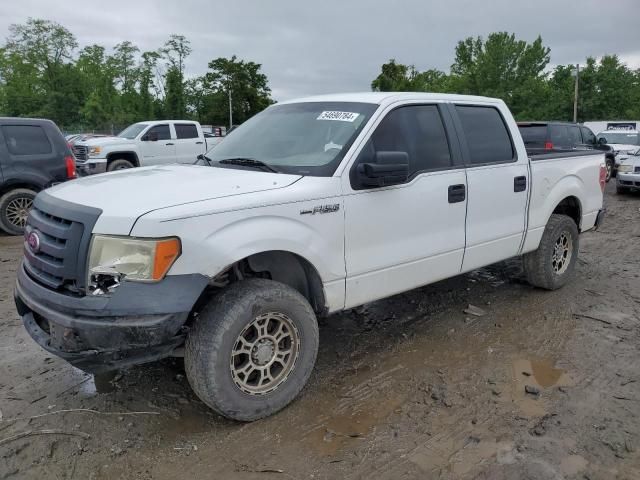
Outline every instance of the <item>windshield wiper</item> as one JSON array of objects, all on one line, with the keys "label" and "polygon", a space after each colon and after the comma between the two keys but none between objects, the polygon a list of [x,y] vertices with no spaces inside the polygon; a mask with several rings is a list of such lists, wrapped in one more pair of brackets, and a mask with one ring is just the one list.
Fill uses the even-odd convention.
[{"label": "windshield wiper", "polygon": [[210,158],[203,154],[199,154],[197,157],[196,161],[193,163],[194,165],[203,160],[206,161],[209,166],[213,166],[212,162],[214,162]]},{"label": "windshield wiper", "polygon": [[278,173],[278,171],[269,165],[259,160],[254,159],[246,157],[238,157],[234,158],[230,158],[219,160],[219,164],[226,164],[242,166],[261,169],[261,170],[270,172],[274,173]]}]

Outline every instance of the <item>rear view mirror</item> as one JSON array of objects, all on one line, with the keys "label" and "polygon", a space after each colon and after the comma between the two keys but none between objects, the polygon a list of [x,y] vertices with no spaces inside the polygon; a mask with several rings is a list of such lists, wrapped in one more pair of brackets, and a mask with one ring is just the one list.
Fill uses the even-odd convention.
[{"label": "rear view mirror", "polygon": [[602,137],[598,139],[598,143],[599,145],[603,145],[607,144],[607,139],[604,137]]},{"label": "rear view mirror", "polygon": [[375,153],[375,163],[362,163],[357,166],[358,179],[361,185],[365,187],[382,187],[404,183],[407,181],[409,172],[409,160],[407,152],[387,151],[381,151]]}]

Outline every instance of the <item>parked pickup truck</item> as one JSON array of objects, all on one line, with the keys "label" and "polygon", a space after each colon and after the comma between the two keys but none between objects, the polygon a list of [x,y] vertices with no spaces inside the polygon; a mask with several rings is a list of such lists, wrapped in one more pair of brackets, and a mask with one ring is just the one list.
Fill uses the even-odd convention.
[{"label": "parked pickup truck", "polygon": [[76,141],[72,147],[76,158],[78,172],[81,176],[136,167],[174,163],[194,163],[199,155],[206,152],[206,144],[204,134],[199,122],[176,120],[163,120],[136,123],[128,127],[115,137],[105,137],[89,138],[83,141]]},{"label": "parked pickup truck", "polygon": [[98,373],[184,353],[187,378],[200,399],[220,414],[242,421],[258,420],[283,408],[297,396],[311,375],[319,344],[317,317],[351,308],[516,256],[523,256],[527,279],[536,287],[553,290],[563,286],[573,275],[579,251],[580,233],[597,227],[601,220],[605,179],[604,154],[596,151],[557,153],[528,157],[513,116],[501,100],[480,97],[414,93],[367,93],[324,96],[280,103],[253,117],[202,158],[203,165],[164,165],[85,178],[47,190],[37,196],[27,224],[24,259],[19,269],[14,299],[27,331],[44,349],[89,372]]}]

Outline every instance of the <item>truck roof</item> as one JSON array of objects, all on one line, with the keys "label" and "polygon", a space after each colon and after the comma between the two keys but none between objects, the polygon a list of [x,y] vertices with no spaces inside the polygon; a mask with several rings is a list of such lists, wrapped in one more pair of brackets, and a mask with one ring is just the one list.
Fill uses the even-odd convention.
[{"label": "truck roof", "polygon": [[494,103],[504,103],[499,99],[479,96],[447,94],[439,93],[407,92],[355,92],[353,93],[342,93],[305,97],[282,102],[279,104],[314,102],[351,102],[362,103],[385,104],[403,100],[446,101],[468,101]]}]

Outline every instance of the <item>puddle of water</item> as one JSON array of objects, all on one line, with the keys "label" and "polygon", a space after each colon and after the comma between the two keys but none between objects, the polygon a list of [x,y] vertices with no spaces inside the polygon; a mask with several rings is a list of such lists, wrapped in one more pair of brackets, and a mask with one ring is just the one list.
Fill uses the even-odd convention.
[{"label": "puddle of water", "polygon": [[548,388],[554,386],[569,386],[573,384],[571,379],[565,370],[554,367],[554,362],[546,359],[518,359],[513,364],[513,374],[516,382],[536,386],[542,389]]},{"label": "puddle of water", "polygon": [[531,417],[539,417],[546,414],[545,403],[544,398],[533,396],[525,392],[525,386],[529,385],[538,388],[542,394],[545,389],[553,387],[568,386],[573,385],[573,381],[565,370],[554,367],[554,362],[548,359],[516,359],[512,365],[512,388],[510,400],[514,402],[520,409],[524,415]]}]

